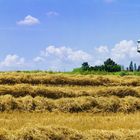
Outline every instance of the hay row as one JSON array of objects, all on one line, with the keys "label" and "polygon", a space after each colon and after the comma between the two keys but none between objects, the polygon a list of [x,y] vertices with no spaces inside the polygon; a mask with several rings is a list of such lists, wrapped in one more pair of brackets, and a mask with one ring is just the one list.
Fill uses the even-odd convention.
[{"label": "hay row", "polygon": [[32,139],[37,140],[98,140],[96,139],[104,140],[121,140],[128,139],[126,140],[136,139],[136,140],[140,139],[140,130],[117,130],[113,131],[101,130],[92,130],[85,132],[83,132],[72,129],[66,127],[54,126],[49,126],[45,127],[36,125],[34,126],[29,126],[31,125],[23,127],[19,130],[14,131],[12,132],[5,130],[0,130],[0,139],[3,140],[34,140]]},{"label": "hay row", "polygon": [[91,87],[69,86],[49,86],[47,87],[43,85],[38,85],[34,86],[27,84],[17,84],[15,85],[0,85],[0,95],[4,95],[9,94],[15,97],[23,97],[27,95],[29,95],[33,97],[38,96],[40,96],[55,99],[64,98],[68,98],[86,96],[98,97],[103,96],[105,97],[114,96],[112,95],[122,98],[127,96],[140,97],[140,87],[130,87],[126,86],[108,87]]},{"label": "hay row", "polygon": [[0,96],[0,112],[9,111],[33,111],[42,112],[46,111],[53,112],[68,112],[72,113],[77,112],[89,112],[96,113],[115,112],[113,113],[119,112],[123,112],[128,113],[133,112],[140,111],[140,99],[135,97],[130,97],[120,98],[112,96],[110,97],[88,97],[68,98],[62,98],[57,100],[47,99],[49,98],[39,97],[39,96],[34,98],[30,96],[21,97],[19,98],[15,98],[10,95],[6,95],[4,96]]},{"label": "hay row", "polygon": [[73,85],[88,86],[86,85],[95,86],[140,86],[140,79],[138,76],[128,77],[110,76],[111,77],[103,76],[75,76],[75,78],[73,74],[73,76],[69,75],[50,74],[43,75],[27,74],[22,74],[22,73],[17,75],[11,74],[0,74],[0,84],[22,84],[20,83],[30,84],[37,85],[35,84],[56,85]]}]

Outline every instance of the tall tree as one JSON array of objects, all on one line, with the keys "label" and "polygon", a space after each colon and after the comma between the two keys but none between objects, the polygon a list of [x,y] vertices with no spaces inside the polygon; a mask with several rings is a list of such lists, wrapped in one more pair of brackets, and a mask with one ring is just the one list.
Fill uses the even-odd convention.
[{"label": "tall tree", "polygon": [[137,70],[140,71],[140,65],[139,65]]},{"label": "tall tree", "polygon": [[132,71],[134,70],[133,63],[133,61],[131,61],[129,66],[129,70]]},{"label": "tall tree", "polygon": [[104,64],[105,66],[110,65],[114,66],[116,63],[110,58],[108,59],[104,62]]},{"label": "tall tree", "polygon": [[114,72],[121,71],[121,66],[117,64],[111,59],[110,58],[108,59],[104,62],[104,65],[105,71],[110,72]]},{"label": "tall tree", "polygon": [[90,66],[89,66],[88,62],[84,62],[82,65],[82,70],[85,70],[83,71],[88,70],[89,70]]},{"label": "tall tree", "polygon": [[134,65],[134,71],[137,71],[137,66],[135,62]]}]

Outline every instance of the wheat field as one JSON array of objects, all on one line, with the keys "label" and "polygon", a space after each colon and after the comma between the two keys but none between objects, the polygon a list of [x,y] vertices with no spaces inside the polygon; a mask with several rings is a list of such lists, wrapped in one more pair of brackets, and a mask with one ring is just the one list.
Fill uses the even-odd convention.
[{"label": "wheat field", "polygon": [[140,76],[124,76],[124,77],[113,75],[107,75],[103,76],[99,75],[79,75],[75,74],[53,73],[46,73],[40,72],[36,73],[14,72],[4,72],[0,74],[0,140],[45,140],[85,140],[111,140],[122,140],[126,139],[129,140],[134,139],[139,140],[140,138]]}]

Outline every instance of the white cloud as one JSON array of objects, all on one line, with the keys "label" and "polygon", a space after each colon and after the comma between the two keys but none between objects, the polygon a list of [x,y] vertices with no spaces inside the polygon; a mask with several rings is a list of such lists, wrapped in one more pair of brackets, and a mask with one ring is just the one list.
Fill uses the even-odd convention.
[{"label": "white cloud", "polygon": [[29,15],[24,18],[24,19],[17,22],[18,25],[25,25],[29,26],[33,25],[38,24],[40,23],[39,19],[36,18],[30,15]]},{"label": "white cloud", "polygon": [[132,40],[128,41],[126,40],[121,41],[120,43],[116,44],[114,48],[111,49],[111,53],[112,57],[116,60],[125,59],[126,57],[129,58],[127,57],[131,58],[134,58],[135,57],[137,53],[136,50],[136,46]]},{"label": "white cloud", "polygon": [[33,61],[36,62],[43,62],[44,60],[44,58],[37,56],[39,57],[34,58]]},{"label": "white cloud", "polygon": [[97,52],[102,53],[106,53],[104,54],[109,53],[109,51],[108,46],[100,46],[96,48],[95,48]]},{"label": "white cloud", "polygon": [[46,56],[44,57],[50,56],[54,56],[58,58],[63,60],[66,59],[64,60],[75,61],[87,61],[91,59],[91,56],[87,53],[81,50],[73,50],[72,48],[64,47],[66,46],[58,47],[53,46],[49,46],[44,50],[46,51],[42,51],[42,56]]},{"label": "white cloud", "polygon": [[51,17],[52,16],[59,16],[59,13],[54,11],[49,11],[48,13],[47,11],[47,16]]},{"label": "white cloud", "polygon": [[102,65],[103,63],[103,61],[101,60],[96,60],[94,63],[94,65]]},{"label": "white cloud", "polygon": [[25,61],[25,59],[20,57],[17,55],[12,55],[10,54],[6,56],[4,60],[0,63],[0,66],[5,67],[15,67],[24,65]]},{"label": "white cloud", "polygon": [[127,66],[129,65],[130,61],[134,61],[135,62],[139,65],[140,65],[139,61],[140,59],[140,55],[137,51],[137,47],[135,43],[133,42],[135,41],[129,40],[131,41],[124,40],[122,41],[114,46],[114,47],[111,51],[111,57],[116,61],[123,65],[127,65]]},{"label": "white cloud", "polygon": [[68,57],[69,60],[76,61],[87,61],[91,59],[91,56],[87,53],[81,50],[75,51],[75,52],[71,50],[71,52],[69,52]]},{"label": "white cloud", "polygon": [[[128,66],[131,60],[137,63],[138,64],[140,64],[139,62],[140,58],[140,54],[138,53],[137,52],[136,44],[131,40],[123,40],[111,47],[104,45],[98,46],[100,47],[93,48],[93,52],[88,53],[84,51],[80,50],[75,50],[69,47],[62,46],[60,47],[52,46],[48,46],[45,50],[41,51],[41,54],[37,57],[34,60],[35,64],[37,62],[43,62],[45,66],[46,66],[49,68],[55,68],[55,70],[60,70],[64,69],[66,70],[70,70],[71,68],[78,67],[84,62],[86,61],[89,62],[90,65],[101,65],[106,59],[111,58],[116,62],[119,64],[126,66]],[[40,63],[40,67],[41,65],[43,63]]]},{"label": "white cloud", "polygon": [[65,71],[70,70],[73,68],[80,67],[83,62],[89,62],[90,65],[101,65],[106,59],[111,58],[116,62],[121,65],[128,66],[131,60],[139,65],[140,65],[140,55],[137,51],[136,43],[134,41],[130,40],[123,40],[113,46],[108,46],[102,45],[93,49],[93,52],[88,53],[82,50],[76,50],[69,47],[62,46],[58,47],[54,46],[49,46],[43,50],[41,51],[40,55],[31,60],[29,60],[25,62],[25,59],[15,54],[13,55],[10,54],[6,56],[4,60],[0,62],[0,69],[6,70],[10,70],[37,69],[42,69],[47,70],[45,69],[58,70]]},{"label": "white cloud", "polygon": [[128,66],[128,64],[129,64],[131,60],[137,62],[139,65],[140,54],[138,53],[137,52],[137,48],[135,43],[131,40],[127,41],[128,40],[123,40],[121,41],[113,46],[114,47],[102,46],[101,46],[97,48],[95,48],[94,57],[96,61],[94,61],[94,64],[96,64],[96,63],[105,61],[107,58],[111,58],[118,63],[122,65]]},{"label": "white cloud", "polygon": [[[41,51],[40,55],[34,59],[34,62],[37,63],[38,66],[40,61],[40,65],[47,66],[48,69],[58,70],[62,70],[63,71],[72,69],[74,67],[78,67],[85,61],[90,61],[92,58],[92,56],[86,52],[85,52],[81,50],[75,50],[69,47],[61,46],[62,47],[48,46],[45,50]],[[43,61],[44,65],[42,63]]]}]

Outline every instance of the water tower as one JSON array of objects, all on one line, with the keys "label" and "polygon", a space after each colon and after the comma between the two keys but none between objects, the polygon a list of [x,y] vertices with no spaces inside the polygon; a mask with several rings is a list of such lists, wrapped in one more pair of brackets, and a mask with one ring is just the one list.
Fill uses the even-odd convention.
[{"label": "water tower", "polygon": [[137,52],[139,52],[140,54],[140,40],[138,40],[137,43]]}]

